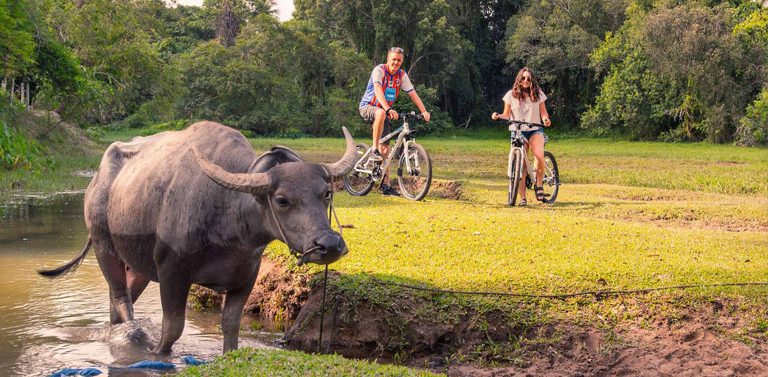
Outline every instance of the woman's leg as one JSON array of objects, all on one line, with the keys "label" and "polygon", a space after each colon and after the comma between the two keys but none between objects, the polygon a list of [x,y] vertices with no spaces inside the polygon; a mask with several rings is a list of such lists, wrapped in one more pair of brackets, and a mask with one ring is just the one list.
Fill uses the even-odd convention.
[{"label": "woman's leg", "polygon": [[544,171],[545,162],[544,157],[544,136],[540,133],[536,133],[529,138],[529,142],[530,150],[533,154],[535,159],[537,160],[536,173],[536,179],[535,186],[542,186]]},{"label": "woman's leg", "polygon": [[[526,187],[525,182],[527,174],[527,158],[523,158],[522,172],[518,186],[518,199],[521,201],[526,199]],[[527,145],[523,148],[528,148]],[[525,152],[530,154],[530,151]]]}]

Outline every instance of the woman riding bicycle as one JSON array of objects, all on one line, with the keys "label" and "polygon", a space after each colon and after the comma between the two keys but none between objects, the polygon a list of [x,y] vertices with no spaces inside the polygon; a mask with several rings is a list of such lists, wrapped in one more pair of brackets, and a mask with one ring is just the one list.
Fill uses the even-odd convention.
[{"label": "woman riding bicycle", "polygon": [[[544,103],[547,97],[540,88],[531,68],[523,67],[517,74],[513,87],[503,96],[504,108],[502,115],[495,112],[490,117],[494,120],[501,119],[508,120],[512,119],[534,123],[541,123],[548,128],[551,124],[546,107]],[[545,142],[543,129],[539,128],[535,130],[522,132],[528,141],[529,148],[538,162],[536,166],[536,181],[534,187],[537,201],[545,202],[546,198],[542,186],[545,165],[544,156],[544,146]],[[527,205],[526,194],[526,187],[523,181],[526,175],[522,175],[518,191],[520,199],[519,206]]]}]

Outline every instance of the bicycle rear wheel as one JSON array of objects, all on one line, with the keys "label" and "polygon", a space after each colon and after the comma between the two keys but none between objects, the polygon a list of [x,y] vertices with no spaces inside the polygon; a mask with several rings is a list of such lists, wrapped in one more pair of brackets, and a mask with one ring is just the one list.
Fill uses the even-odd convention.
[{"label": "bicycle rear wheel", "polygon": [[520,180],[523,169],[522,153],[516,149],[511,152],[509,163],[510,168],[509,172],[508,201],[508,206],[514,206],[517,200],[518,188],[519,188]]},{"label": "bicycle rear wheel", "polygon": [[544,158],[545,164],[542,185],[546,199],[545,203],[551,204],[555,202],[558,194],[560,184],[558,167],[554,155],[548,151],[544,151]]},{"label": "bicycle rear wheel", "polygon": [[[369,193],[373,187],[375,182],[372,176],[367,173],[360,172],[352,168],[348,173],[344,175],[343,180],[345,189],[353,196],[363,196]],[[356,145],[358,156],[359,159],[366,153],[368,149],[367,145],[361,143]],[[366,165],[365,161],[358,160],[355,164],[355,168]]]},{"label": "bicycle rear wheel", "polygon": [[401,194],[408,199],[415,200],[422,200],[427,194],[431,185],[432,175],[432,169],[431,160],[426,150],[420,144],[411,144],[406,154],[404,150],[400,157],[397,173]]}]

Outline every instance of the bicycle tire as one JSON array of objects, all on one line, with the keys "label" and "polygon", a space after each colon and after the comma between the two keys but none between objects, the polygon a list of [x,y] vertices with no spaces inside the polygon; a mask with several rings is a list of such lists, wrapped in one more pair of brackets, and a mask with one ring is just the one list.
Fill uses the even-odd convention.
[{"label": "bicycle tire", "polygon": [[432,166],[431,159],[425,148],[418,144],[413,143],[406,154],[404,150],[400,153],[399,165],[397,171],[398,181],[401,193],[405,198],[416,201],[421,200],[426,196],[431,186],[432,174]]},{"label": "bicycle tire", "polygon": [[515,206],[517,200],[518,192],[523,165],[522,156],[520,150],[513,150],[509,163],[511,167],[510,173],[508,179],[509,179],[508,192],[508,206]]},{"label": "bicycle tire", "polygon": [[[359,172],[353,169],[343,176],[344,187],[352,196],[365,196],[371,191],[375,183],[374,178],[369,174]],[[356,148],[359,157],[362,157],[368,150],[368,146],[362,143],[357,143]],[[355,164],[356,167],[361,164],[360,158]],[[367,161],[362,164],[366,165]]]},{"label": "bicycle tire", "polygon": [[559,176],[559,172],[556,160],[553,154],[549,151],[545,151],[544,154],[545,165],[544,170],[544,175],[542,183],[546,199],[543,203],[553,204],[556,200],[559,190],[560,183]]}]

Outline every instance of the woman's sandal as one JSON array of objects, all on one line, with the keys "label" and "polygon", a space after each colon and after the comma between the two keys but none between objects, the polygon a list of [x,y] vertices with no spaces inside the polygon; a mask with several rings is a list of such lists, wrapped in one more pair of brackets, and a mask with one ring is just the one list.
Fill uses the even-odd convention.
[{"label": "woman's sandal", "polygon": [[527,204],[527,200],[525,199],[521,199],[518,204],[518,206],[526,206]]},{"label": "woman's sandal", "polygon": [[537,201],[546,202],[546,198],[544,194],[543,187],[541,186],[534,186],[534,189],[536,196]]}]

